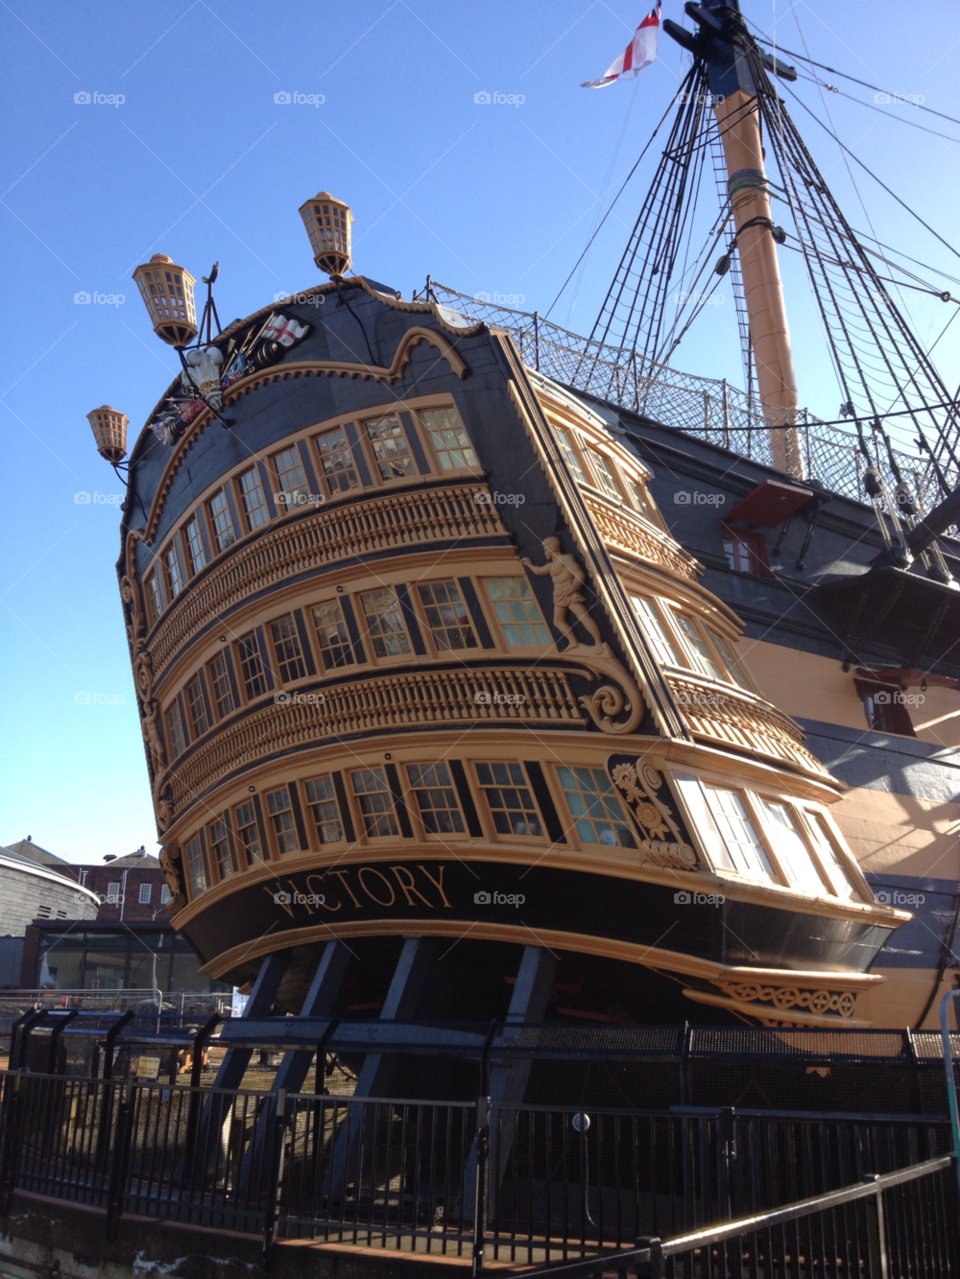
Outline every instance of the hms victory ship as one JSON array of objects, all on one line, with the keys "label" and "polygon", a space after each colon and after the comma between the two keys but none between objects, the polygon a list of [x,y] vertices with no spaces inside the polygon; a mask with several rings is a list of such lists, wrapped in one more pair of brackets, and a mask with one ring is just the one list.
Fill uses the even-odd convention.
[{"label": "hms victory ship", "polygon": [[[330,279],[219,330],[211,291],[198,324],[191,274],[160,254],[135,273],[157,334],[179,351],[184,371],[162,396],[131,450],[118,572],[173,921],[216,978],[246,988],[270,971],[269,1001],[292,1013],[470,1020],[699,1021],[825,1027],[876,1025],[886,977],[875,961],[913,914],[875,895],[837,817],[848,790],[753,668],[723,577],[672,532],[657,500],[656,432],[679,438],[686,424],[656,409],[666,366],[638,327],[614,335],[618,301],[589,342],[511,313],[491,313],[431,284],[413,301],[350,269],[351,209],[324,191],[300,209],[317,265]],[[678,110],[673,153],[710,127],[721,141],[730,238],[748,312],[759,407],[746,435],[768,450],[744,492],[764,491],[717,532],[748,557],[771,501],[818,514],[825,488],[814,483],[792,375],[761,140],[763,112],[779,101],[767,75],[788,72],[751,42],[735,8],[699,5],[689,107]],[[877,513],[879,572],[947,593],[940,623],[949,624],[956,592],[933,534],[900,510]],[[89,416],[102,454],[117,465],[124,455],[126,418],[106,405]],[[613,291],[620,300],[652,280],[642,222]],[[734,451],[742,402],[725,388],[713,447]],[[902,660],[892,674],[851,676],[894,689],[913,678]],[[878,509],[889,495],[886,470],[868,457],[877,486]],[[335,972],[309,1008],[322,964]]]}]

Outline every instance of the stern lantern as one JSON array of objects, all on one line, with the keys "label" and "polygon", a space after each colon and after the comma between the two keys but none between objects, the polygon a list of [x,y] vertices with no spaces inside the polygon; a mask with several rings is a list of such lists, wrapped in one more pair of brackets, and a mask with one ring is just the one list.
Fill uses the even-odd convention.
[{"label": "stern lantern", "polygon": [[87,414],[87,418],[93,432],[98,453],[106,460],[116,466],[126,454],[126,439],[128,419],[125,415],[107,405],[103,405]]},{"label": "stern lantern", "polygon": [[300,206],[299,212],[307,231],[317,267],[335,280],[340,280],[351,265],[351,230],[353,216],[349,205],[335,199],[328,192],[321,192]]},{"label": "stern lantern", "polygon": [[177,265],[166,255],[154,254],[149,263],[137,267],[132,277],[138,286],[155,332],[165,342],[177,348],[187,347],[198,335],[194,296],[195,278],[184,268]]}]

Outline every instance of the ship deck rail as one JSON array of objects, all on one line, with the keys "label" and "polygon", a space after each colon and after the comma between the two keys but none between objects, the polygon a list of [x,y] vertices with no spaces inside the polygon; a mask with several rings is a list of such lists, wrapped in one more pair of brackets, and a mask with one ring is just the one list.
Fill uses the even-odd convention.
[{"label": "ship deck rail", "polygon": [[[635,350],[612,346],[579,335],[538,315],[498,303],[486,294],[467,295],[428,278],[427,288],[430,298],[461,313],[468,319],[510,331],[525,364],[562,385],[614,405],[777,470],[761,400],[727,381],[686,373],[666,365],[653,364]],[[829,423],[802,407],[796,416],[805,475],[816,479],[830,492],[865,504],[863,482],[866,466],[855,430]],[[911,452],[895,441],[892,455],[903,477],[912,487],[923,515],[938,504],[942,496],[931,457]],[[871,426],[865,422],[864,432],[876,466],[892,491],[896,484],[884,446],[873,440]],[[960,476],[946,474],[947,483],[954,488]],[[892,420],[908,423],[909,417]]]}]

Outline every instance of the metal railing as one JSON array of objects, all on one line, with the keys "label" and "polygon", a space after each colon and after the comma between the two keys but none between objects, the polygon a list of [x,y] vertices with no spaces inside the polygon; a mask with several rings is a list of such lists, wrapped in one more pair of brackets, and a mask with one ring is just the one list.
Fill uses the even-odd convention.
[{"label": "metal railing", "polygon": [[[871,1173],[885,1175],[946,1155],[951,1138],[945,1121],[815,1116],[792,1117],[737,1111],[666,1113],[498,1105],[485,1096],[474,1102],[440,1102],[198,1088],[141,1080],[84,1079],[19,1071],[0,1073],[0,1215],[8,1215],[15,1190],[103,1210],[109,1239],[124,1213],[261,1236],[267,1260],[277,1239],[301,1238],[473,1258],[475,1274],[487,1260],[535,1266],[633,1248],[639,1236],[685,1236],[749,1214],[768,1213],[800,1198],[833,1193]],[[960,1218],[956,1183],[950,1180],[943,1208]],[[681,1274],[728,1273],[702,1269]]]},{"label": "metal railing", "polygon": [[951,1279],[960,1267],[960,1222],[952,1189],[954,1156],[943,1156],[882,1176],[867,1174],[861,1183],[720,1226],[669,1239],[645,1238],[627,1252],[538,1270],[557,1279],[586,1279],[590,1276],[654,1279],[698,1279],[757,1276],[767,1279],[914,1279]]},{"label": "metal railing", "polygon": [[[525,363],[559,383],[649,417],[685,433],[716,444],[777,470],[761,401],[725,381],[688,374],[668,366],[650,365],[634,350],[606,345],[578,335],[533,313],[529,313],[463,294],[428,278],[430,297],[473,320],[509,330]],[[828,490],[865,503],[862,482],[865,466],[854,431],[829,424],[804,409],[797,412],[805,474],[819,480]],[[941,499],[935,473],[929,458],[894,447],[894,456],[905,479],[911,483],[923,512]],[[892,490],[896,483],[883,449],[873,458]]]}]

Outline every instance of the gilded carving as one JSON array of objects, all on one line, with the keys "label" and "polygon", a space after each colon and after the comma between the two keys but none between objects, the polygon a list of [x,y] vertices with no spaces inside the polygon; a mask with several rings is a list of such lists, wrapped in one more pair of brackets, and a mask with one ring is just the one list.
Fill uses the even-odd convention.
[{"label": "gilded carving", "polygon": [[[542,542],[547,563],[538,566],[525,556],[520,563],[536,576],[548,575],[552,578],[554,610],[553,624],[567,643],[563,656],[573,656],[587,668],[591,678],[606,676],[615,683],[601,686],[592,695],[578,699],[598,728],[609,734],[634,733],[641,722],[645,708],[642,695],[635,681],[604,642],[598,625],[588,612],[582,590],[586,580],[585,571],[573,555],[562,552],[559,538],[549,537]],[[593,639],[593,646],[581,644],[567,619],[571,613]],[[628,719],[616,723],[617,717],[625,713]]]},{"label": "gilded carving", "polygon": [[828,989],[807,989],[794,985],[775,986],[767,984],[745,982],[716,981],[716,985],[732,998],[743,1003],[771,1004],[778,1010],[803,1009],[819,1016],[835,1013],[840,1017],[847,1019],[853,1016],[856,1003],[856,994],[849,991],[832,991]]},{"label": "gilded carving", "polygon": [[638,760],[635,764],[625,763],[615,764],[611,772],[612,780],[625,797],[628,809],[641,835],[641,848],[655,864],[676,869],[694,870],[699,868],[699,859],[695,849],[687,842],[670,806],[660,798],[659,793],[664,787],[662,775],[652,765]]},{"label": "gilded carving", "polygon": [[167,909],[172,913],[176,913],[186,905],[185,891],[179,867],[176,863],[180,861],[180,852],[178,848],[173,847],[168,849],[162,848],[159,855],[160,867],[172,895],[171,900],[167,905]]}]

